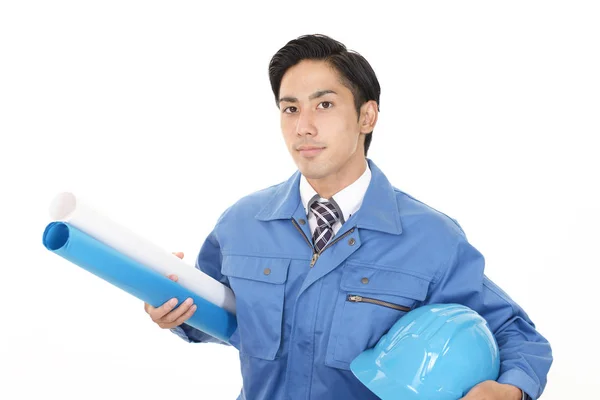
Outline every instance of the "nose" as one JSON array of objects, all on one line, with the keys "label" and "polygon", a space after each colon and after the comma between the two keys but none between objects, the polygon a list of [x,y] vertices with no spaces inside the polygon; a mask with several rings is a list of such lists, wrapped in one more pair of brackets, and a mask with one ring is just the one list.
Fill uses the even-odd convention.
[{"label": "nose", "polygon": [[302,136],[309,135],[313,136],[317,134],[317,132],[312,113],[309,111],[298,111],[298,116],[296,124],[296,131],[298,136]]}]

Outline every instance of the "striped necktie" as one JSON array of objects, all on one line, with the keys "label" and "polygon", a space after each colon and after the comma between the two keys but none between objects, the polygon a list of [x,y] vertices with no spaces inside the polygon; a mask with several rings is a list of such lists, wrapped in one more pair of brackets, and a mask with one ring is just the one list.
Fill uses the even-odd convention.
[{"label": "striped necktie", "polygon": [[313,234],[313,242],[317,252],[321,252],[333,235],[333,225],[340,219],[340,215],[332,203],[328,202],[316,202],[316,201],[311,204],[312,211],[316,217],[317,226]]}]

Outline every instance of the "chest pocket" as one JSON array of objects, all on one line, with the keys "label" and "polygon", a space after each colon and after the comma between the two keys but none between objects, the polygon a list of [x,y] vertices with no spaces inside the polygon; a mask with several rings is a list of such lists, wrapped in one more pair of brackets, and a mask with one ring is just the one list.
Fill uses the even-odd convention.
[{"label": "chest pocket", "polygon": [[348,263],[344,268],[341,279],[339,292],[337,296],[327,348],[325,363],[330,366],[349,370],[349,365],[353,359],[365,350],[374,347],[382,336],[387,332],[398,319],[417,306],[427,296],[430,280],[399,270],[393,270]]},{"label": "chest pocket", "polygon": [[221,273],[227,276],[236,299],[236,314],[238,325],[237,331],[231,338],[232,344],[239,349],[240,353],[267,360],[274,360],[281,345],[283,306],[284,307],[285,284],[287,280],[290,259],[231,255],[223,255]]}]

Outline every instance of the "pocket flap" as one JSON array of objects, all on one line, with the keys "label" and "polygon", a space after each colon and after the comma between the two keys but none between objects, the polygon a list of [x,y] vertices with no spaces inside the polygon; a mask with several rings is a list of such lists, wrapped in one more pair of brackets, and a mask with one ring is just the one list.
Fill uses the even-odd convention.
[{"label": "pocket flap", "polygon": [[284,258],[266,258],[250,256],[232,255],[223,255],[221,273],[227,276],[246,279],[263,282],[277,284],[283,284],[287,279],[290,259]]},{"label": "pocket flap", "polygon": [[364,293],[374,293],[394,295],[405,297],[420,301],[424,300],[427,296],[430,280],[413,275],[405,271],[384,269],[377,267],[370,267],[362,265],[348,263],[344,268],[341,284],[341,289],[348,291],[354,291]]}]

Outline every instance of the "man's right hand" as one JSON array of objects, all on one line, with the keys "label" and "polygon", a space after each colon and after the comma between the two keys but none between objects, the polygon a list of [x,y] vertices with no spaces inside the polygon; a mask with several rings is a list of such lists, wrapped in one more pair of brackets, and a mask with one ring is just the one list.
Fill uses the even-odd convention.
[{"label": "man's right hand", "polygon": [[[192,316],[196,310],[196,306],[193,302],[193,299],[189,298],[176,309],[174,309],[177,303],[177,299],[173,298],[156,308],[147,303],[144,303],[144,308],[154,322],[160,327],[164,329],[170,329],[179,326]],[[176,282],[178,281],[178,277],[173,274],[168,276],[168,278]],[[173,254],[182,259],[184,254],[180,252],[174,252]]]}]

